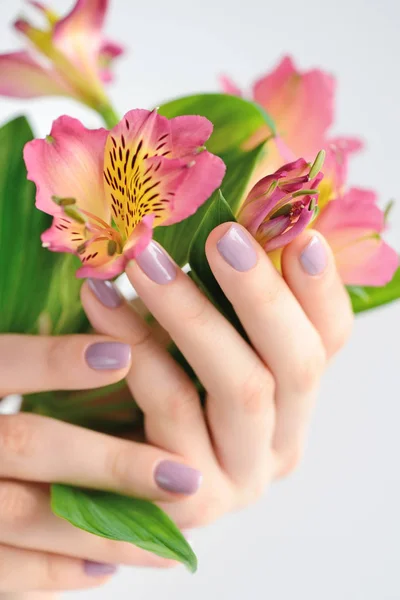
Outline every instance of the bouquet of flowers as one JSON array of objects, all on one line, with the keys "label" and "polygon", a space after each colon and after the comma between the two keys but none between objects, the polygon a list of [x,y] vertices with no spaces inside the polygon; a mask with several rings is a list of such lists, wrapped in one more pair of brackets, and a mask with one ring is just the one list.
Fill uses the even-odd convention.
[{"label": "bouquet of flowers", "polygon": [[[41,3],[32,1],[46,23],[41,29],[20,18],[13,26],[28,42],[27,49],[0,55],[0,95],[27,99],[48,96],[71,97],[98,112],[106,128],[90,129],[72,116],[58,117],[45,139],[35,139],[26,117],[18,117],[0,128],[0,154],[3,168],[0,174],[1,258],[0,332],[46,334],[82,333],[90,330],[78,296],[83,278],[114,279],[123,273],[127,263],[140,255],[153,237],[168,251],[179,266],[187,268],[196,284],[244,337],[241,325],[209,268],[205,253],[205,241],[214,228],[224,222],[239,222],[256,238],[279,271],[282,249],[308,226],[322,233],[334,252],[341,277],[348,290],[355,314],[400,298],[399,255],[383,239],[392,203],[380,209],[375,191],[347,186],[348,161],[363,145],[357,137],[331,137],[336,83],[331,75],[316,69],[302,74],[289,56],[284,58],[272,72],[259,79],[247,97],[228,77],[221,78],[221,91],[181,97],[150,109],[133,108],[121,118],[116,112],[105,89],[113,78],[113,63],[123,52],[122,46],[103,37],[107,0],[78,0],[70,13],[62,18]],[[185,563],[193,571],[196,567],[196,557],[177,527],[157,506],[143,500],[62,485],[52,486],[53,511],[76,526],[100,536],[127,541],[159,555]],[[124,382],[98,390],[33,394],[23,398],[22,410],[43,414],[102,431],[119,435],[140,426],[142,416]],[[195,380],[196,376],[173,343],[169,350]],[[22,276],[22,266],[33,275],[28,279]],[[201,381],[195,381],[201,393]]]}]

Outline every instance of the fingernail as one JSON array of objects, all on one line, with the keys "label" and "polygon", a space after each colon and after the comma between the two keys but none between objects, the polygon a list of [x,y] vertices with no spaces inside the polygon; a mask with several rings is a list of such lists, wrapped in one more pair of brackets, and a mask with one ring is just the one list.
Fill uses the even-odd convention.
[{"label": "fingernail", "polygon": [[116,565],[109,564],[92,561],[86,560],[84,563],[84,570],[87,575],[96,577],[97,576],[101,576],[112,575],[116,573],[118,568]]},{"label": "fingernail", "polygon": [[86,362],[92,369],[99,370],[107,370],[120,369],[128,366],[131,358],[131,349],[129,345],[118,342],[102,342],[98,343],[95,343],[88,347],[85,353]]},{"label": "fingernail", "polygon": [[152,241],[148,245],[144,251],[140,253],[136,260],[137,264],[150,279],[155,282],[162,285],[169,283],[175,279],[177,270],[176,266],[162,248],[156,243]]},{"label": "fingernail", "polygon": [[91,290],[99,301],[106,307],[111,308],[116,308],[120,306],[123,302],[123,298],[119,291],[116,287],[112,282],[96,279],[88,279],[88,284]]},{"label": "fingernail", "polygon": [[163,489],[175,493],[189,495],[196,493],[200,486],[202,479],[202,474],[197,470],[183,464],[165,460],[159,463],[156,468],[154,475],[155,480],[158,486]]},{"label": "fingernail", "polygon": [[321,274],[325,269],[327,265],[327,254],[325,246],[318,236],[313,236],[303,251],[300,256],[300,261],[305,271],[310,275],[315,276]]},{"label": "fingernail", "polygon": [[257,254],[248,234],[243,231],[240,227],[234,224],[230,228],[217,243],[217,249],[226,262],[236,270],[242,272],[247,271],[254,267],[257,261]]}]

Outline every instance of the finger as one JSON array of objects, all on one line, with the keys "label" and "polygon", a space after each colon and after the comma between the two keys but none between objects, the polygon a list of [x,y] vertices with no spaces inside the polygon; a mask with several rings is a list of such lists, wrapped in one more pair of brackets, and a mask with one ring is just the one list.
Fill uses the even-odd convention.
[{"label": "finger", "polygon": [[246,230],[237,224],[224,224],[214,230],[207,240],[206,251],[210,266],[221,287],[233,306],[253,345],[274,376],[277,388],[276,393],[277,413],[274,446],[279,453],[287,454],[297,452],[302,445],[325,359],[324,349],[320,337],[283,279],[274,267],[262,248]]},{"label": "finger", "polygon": [[187,461],[202,457],[201,466],[212,456],[212,450],[197,391],[189,378],[170,355],[167,350],[160,345],[153,335],[150,328],[131,306],[124,302],[112,283],[94,280],[83,285],[81,294],[83,306],[92,325],[98,332],[119,337],[128,343],[132,349],[132,366],[127,377],[127,381],[134,397],[144,414],[147,439],[154,444],[186,457]]},{"label": "finger", "polygon": [[123,440],[36,415],[23,413],[16,415],[0,415],[0,477],[44,482],[63,483],[104,490],[110,490],[152,500],[172,500],[196,493],[201,483],[201,473],[184,463],[183,459],[152,446]]},{"label": "finger", "polygon": [[2,545],[0,545],[0,592],[6,593],[43,590],[62,590],[85,589],[98,586],[104,584],[115,571],[114,566],[97,564],[61,556]]},{"label": "finger", "polygon": [[110,540],[93,535],[75,527],[66,521],[55,516],[51,509],[49,489],[44,485],[3,480],[0,483],[0,543],[15,547],[72,557],[97,563],[110,564],[121,564],[151,567],[169,567],[175,565],[174,561],[166,560],[148,552],[142,550],[132,544]]},{"label": "finger", "polygon": [[138,258],[136,263],[128,264],[127,275],[141,298],[158,321],[169,333],[193,368],[208,391],[207,410],[212,437],[220,463],[233,479],[242,483],[266,474],[266,451],[273,426],[273,380],[258,357],[239,334],[204,296],[190,278],[178,269],[160,246],[153,242]]},{"label": "finger", "polygon": [[353,322],[353,314],[349,298],[337,271],[332,251],[327,243],[319,233],[310,230],[305,232],[290,244],[284,251],[282,257],[282,268],[284,278],[301,305],[304,311],[319,333],[324,343],[328,356],[334,355],[344,344],[350,335]]},{"label": "finger", "polygon": [[0,396],[17,393],[22,394],[54,390],[85,389],[101,387],[120,380],[125,376],[129,369],[131,352],[129,346],[115,339],[102,336],[82,335],[53,337],[18,335],[0,335]]}]

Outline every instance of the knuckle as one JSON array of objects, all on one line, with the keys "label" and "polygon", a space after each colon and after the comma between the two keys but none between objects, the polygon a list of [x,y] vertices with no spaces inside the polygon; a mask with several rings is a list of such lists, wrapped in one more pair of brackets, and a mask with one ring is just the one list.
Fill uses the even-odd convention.
[{"label": "knuckle", "polygon": [[4,481],[0,485],[0,522],[5,526],[15,529],[22,529],[34,522],[40,509],[40,499],[34,489],[16,482]]},{"label": "knuckle", "polygon": [[42,585],[50,589],[56,589],[63,586],[66,581],[66,574],[65,569],[63,563],[60,558],[55,556],[51,554],[43,554],[43,578],[44,580]]},{"label": "knuckle", "polygon": [[314,349],[303,356],[296,366],[293,366],[291,374],[292,384],[296,392],[303,393],[311,391],[318,385],[321,375],[326,364],[326,354],[321,342],[319,342],[314,345]]},{"label": "knuckle", "polygon": [[249,483],[240,490],[239,508],[244,508],[248,506],[256,503],[264,496],[267,485],[266,478],[264,477],[260,477],[255,479]]},{"label": "knuckle", "polygon": [[167,392],[161,404],[157,407],[157,411],[161,410],[164,417],[173,421],[180,419],[184,416],[191,413],[198,404],[198,394],[191,381],[185,379],[180,381],[174,388]]},{"label": "knuckle", "polygon": [[217,520],[220,516],[226,512],[226,507],[221,497],[214,495],[210,496],[207,496],[198,503],[195,514],[190,516],[187,523],[186,528],[190,529],[205,526],[210,524]]},{"label": "knuckle", "polygon": [[185,302],[181,307],[180,313],[182,322],[186,322],[198,325],[202,325],[208,322],[209,316],[209,303],[207,299],[203,294],[196,290],[196,294],[188,294]]},{"label": "knuckle", "polygon": [[32,423],[32,416],[27,414],[18,414],[16,415],[5,415],[0,417],[0,455],[2,462],[8,458],[29,456],[33,454],[35,442],[35,428]]},{"label": "knuckle", "polygon": [[121,446],[117,448],[112,448],[109,452],[106,461],[105,469],[107,474],[109,474],[112,482],[119,489],[126,489],[131,487],[132,481],[132,467],[133,461],[131,452],[129,446],[121,442]]},{"label": "knuckle", "polygon": [[271,376],[263,369],[257,366],[245,380],[239,389],[239,396],[238,396],[240,405],[246,414],[258,414],[266,409],[267,405],[267,401],[273,393],[274,389],[274,383]]},{"label": "knuckle", "polygon": [[263,312],[271,306],[278,303],[282,288],[280,284],[276,282],[269,282],[268,286],[263,285],[257,288],[252,291],[252,301],[253,305],[257,307],[258,310]]},{"label": "knuckle", "polygon": [[45,360],[48,374],[53,378],[59,370],[59,366],[65,362],[66,356],[70,356],[70,350],[71,342],[69,336],[65,336],[63,337],[54,337],[49,340],[46,352]]}]

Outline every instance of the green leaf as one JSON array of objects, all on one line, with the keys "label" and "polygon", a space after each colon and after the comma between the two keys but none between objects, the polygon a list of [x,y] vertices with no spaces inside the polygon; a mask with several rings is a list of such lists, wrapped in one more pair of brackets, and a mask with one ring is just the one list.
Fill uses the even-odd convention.
[{"label": "green leaf", "polygon": [[232,212],[236,214],[243,200],[252,175],[260,159],[266,153],[266,143],[264,142],[248,152],[241,152],[231,157],[221,156],[229,167],[227,169],[227,173],[221,185],[221,190],[223,195],[230,207]]},{"label": "green leaf", "polygon": [[[35,208],[35,185],[26,179],[26,170],[23,158],[23,146],[34,137],[32,131],[25,117],[19,117],[0,127],[0,163],[2,167],[0,173],[0,333],[8,332],[13,333],[64,333],[85,327],[87,322],[79,302],[79,289],[82,283],[75,280],[76,265],[71,257],[53,253],[41,247],[40,234],[51,225],[51,217]],[[58,284],[54,278],[55,274],[58,279]]]},{"label": "green leaf", "polygon": [[386,286],[380,287],[354,287],[350,286],[347,288],[352,302],[353,310],[356,314],[365,311],[381,306],[394,301],[400,299],[400,268],[399,268],[391,281]]},{"label": "green leaf", "polygon": [[77,488],[59,484],[54,484],[51,491],[51,503],[53,512],[58,516],[68,521],[76,527],[98,536],[113,540],[129,542],[145,550],[164,558],[178,561],[186,565],[190,571],[195,572],[197,568],[197,559],[189,544],[171,519],[159,508],[154,504],[145,500],[127,497],[115,493]]},{"label": "green leaf", "polygon": [[222,94],[199,94],[173,100],[161,106],[158,110],[160,114],[170,118],[182,115],[199,115],[207,117],[214,124],[214,131],[206,146],[209,151],[219,155],[239,150],[241,145],[246,141],[257,131],[261,128],[267,126],[271,134],[275,134],[275,126],[273,120],[259,105],[239,97]]},{"label": "green leaf", "polygon": [[230,208],[221,191],[216,191],[212,198],[212,202],[191,243],[189,254],[189,262],[191,269],[191,275],[194,280],[203,290],[213,303],[236,328],[245,338],[246,336],[242,327],[235,313],[231,304],[224,294],[212,272],[207,259],[205,249],[205,245],[208,237],[212,230],[219,225],[226,222],[236,221],[236,220]]},{"label": "green leaf", "polygon": [[[219,155],[225,162],[227,169],[221,188],[224,195],[234,212],[238,209],[252,174],[261,155],[265,150],[265,141],[253,150],[246,152],[241,149],[242,144],[261,128],[268,126],[271,131],[275,129],[269,116],[257,105],[241,98],[220,94],[203,94],[194,96],[185,97],[168,103],[160,107],[159,112],[169,118],[182,115],[193,114],[205,116],[214,124],[214,131],[206,146],[209,151]],[[210,206],[210,199],[191,217],[178,224],[167,227],[160,227],[155,230],[155,238],[171,255],[178,264],[182,266],[188,261],[188,251],[192,240],[201,222]]]}]

